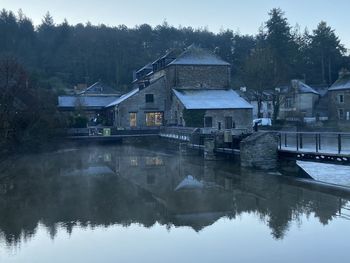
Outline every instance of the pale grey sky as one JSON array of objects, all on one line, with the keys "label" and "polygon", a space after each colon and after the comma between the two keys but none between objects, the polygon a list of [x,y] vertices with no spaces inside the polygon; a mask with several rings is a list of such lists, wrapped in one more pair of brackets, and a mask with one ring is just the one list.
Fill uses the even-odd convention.
[{"label": "pale grey sky", "polygon": [[321,20],[325,20],[328,24],[334,28],[345,46],[350,49],[349,18],[350,0],[337,0],[333,1],[327,0],[239,0],[200,0],[196,1],[186,0],[167,1],[163,0],[150,0],[146,1],[136,0],[123,1],[119,0],[106,0],[102,1],[92,0],[0,0],[0,7],[17,12],[20,7],[26,15],[31,18],[35,24],[39,24],[44,14],[49,10],[57,24],[61,22],[66,17],[70,24],[83,23],[89,21],[93,24],[119,25],[124,24],[131,27],[144,23],[153,25],[161,24],[165,19],[170,25],[179,26],[205,27],[214,32],[218,32],[222,29],[231,29],[246,34],[256,34],[262,23],[268,19],[268,11],[275,7],[279,7],[284,10],[289,21],[293,27],[297,22],[302,29],[306,27],[313,30]]}]

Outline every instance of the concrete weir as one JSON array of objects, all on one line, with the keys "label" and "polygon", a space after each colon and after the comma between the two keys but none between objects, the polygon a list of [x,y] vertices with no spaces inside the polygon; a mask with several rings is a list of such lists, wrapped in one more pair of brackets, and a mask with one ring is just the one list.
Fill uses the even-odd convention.
[{"label": "concrete weir", "polygon": [[241,141],[240,146],[240,152],[241,166],[267,170],[270,169],[274,169],[277,167],[278,153],[278,137],[276,133],[272,132],[259,132],[251,135]]}]

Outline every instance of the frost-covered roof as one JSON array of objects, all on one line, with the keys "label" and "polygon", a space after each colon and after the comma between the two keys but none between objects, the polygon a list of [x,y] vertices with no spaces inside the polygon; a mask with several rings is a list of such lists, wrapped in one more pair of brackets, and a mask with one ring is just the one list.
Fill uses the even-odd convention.
[{"label": "frost-covered roof", "polygon": [[172,89],[177,98],[179,99],[186,109],[248,109],[252,108],[252,105],[242,98],[236,92],[231,89],[227,90],[210,90],[206,89],[194,90],[195,89],[187,90],[180,90]]},{"label": "frost-covered roof", "polygon": [[115,90],[109,86],[99,81],[90,86],[84,90],[78,93],[78,95],[108,95],[112,94],[115,95],[115,94],[119,95],[119,92]]},{"label": "frost-covered roof", "polygon": [[153,69],[152,64],[153,63],[149,63],[137,71],[135,72],[138,73],[139,73],[144,70],[152,70]]},{"label": "frost-covered roof", "polygon": [[302,81],[297,79],[292,79],[294,80],[291,80],[290,84],[276,86],[278,87],[275,87],[279,89],[281,93],[285,93],[296,92],[301,94],[304,93],[310,93],[318,95],[322,95],[320,93],[313,88],[306,84]]},{"label": "frost-covered roof", "polygon": [[192,45],[189,47],[173,61],[168,65],[219,65],[228,66],[231,65],[227,62],[223,60],[213,53],[209,51],[195,46],[196,45]]},{"label": "frost-covered roof", "polygon": [[63,108],[74,108],[78,106],[96,108],[102,108],[114,101],[119,97],[117,96],[59,96],[58,99],[58,107]]},{"label": "frost-covered roof", "polygon": [[105,107],[110,107],[115,106],[119,104],[132,96],[138,92],[139,92],[139,88],[137,88],[123,95],[119,98],[113,101]]},{"label": "frost-covered roof", "polygon": [[319,85],[308,85],[318,92],[321,96],[322,97],[326,95],[328,91],[329,87],[327,84],[323,84]]},{"label": "frost-covered roof", "polygon": [[346,90],[350,89],[350,74],[348,73],[338,79],[329,89],[329,91]]},{"label": "frost-covered roof", "polygon": [[319,92],[318,92],[314,89],[304,83],[300,82],[299,89],[300,92],[303,93],[313,93],[319,95],[320,95]]}]

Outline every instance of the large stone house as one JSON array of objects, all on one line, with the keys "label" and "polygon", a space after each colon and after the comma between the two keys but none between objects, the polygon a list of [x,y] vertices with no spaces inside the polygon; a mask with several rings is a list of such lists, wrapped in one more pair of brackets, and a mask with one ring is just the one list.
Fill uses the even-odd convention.
[{"label": "large stone house", "polygon": [[329,103],[329,119],[336,121],[350,121],[350,71],[342,70],[339,74],[338,80],[330,87],[328,91]]},{"label": "large stone house", "polygon": [[[230,88],[230,64],[224,61],[213,53],[193,45],[183,51],[173,50],[137,71],[133,83],[134,89],[108,105],[109,111],[114,112],[114,125],[121,128],[151,128],[165,125],[170,126],[193,126],[186,122],[186,117],[199,110],[202,115],[200,127],[210,127],[218,129],[230,128],[251,129],[252,123],[252,106]],[[186,109],[186,116],[183,115]]]}]

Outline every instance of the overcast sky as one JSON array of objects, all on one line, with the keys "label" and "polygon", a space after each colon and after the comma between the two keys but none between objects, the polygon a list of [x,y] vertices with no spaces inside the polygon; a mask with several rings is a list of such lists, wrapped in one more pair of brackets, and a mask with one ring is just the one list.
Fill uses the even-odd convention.
[{"label": "overcast sky", "polygon": [[322,19],[334,28],[345,46],[350,49],[349,15],[350,5],[349,0],[250,0],[239,1],[235,0],[176,0],[172,1],[160,0],[150,0],[146,1],[136,0],[45,0],[0,0],[0,7],[17,12],[21,8],[26,15],[31,18],[36,25],[40,23],[44,14],[49,10],[56,23],[61,23],[65,17],[70,24],[83,23],[89,21],[93,24],[104,24],[112,26],[122,24],[132,27],[136,25],[147,23],[154,26],[160,24],[165,20],[171,25],[178,26],[206,27],[211,31],[216,32],[228,28],[243,34],[256,34],[262,23],[268,19],[268,11],[275,7],[279,7],[284,10],[289,21],[292,26],[298,23],[302,29],[306,27],[313,30]]}]

